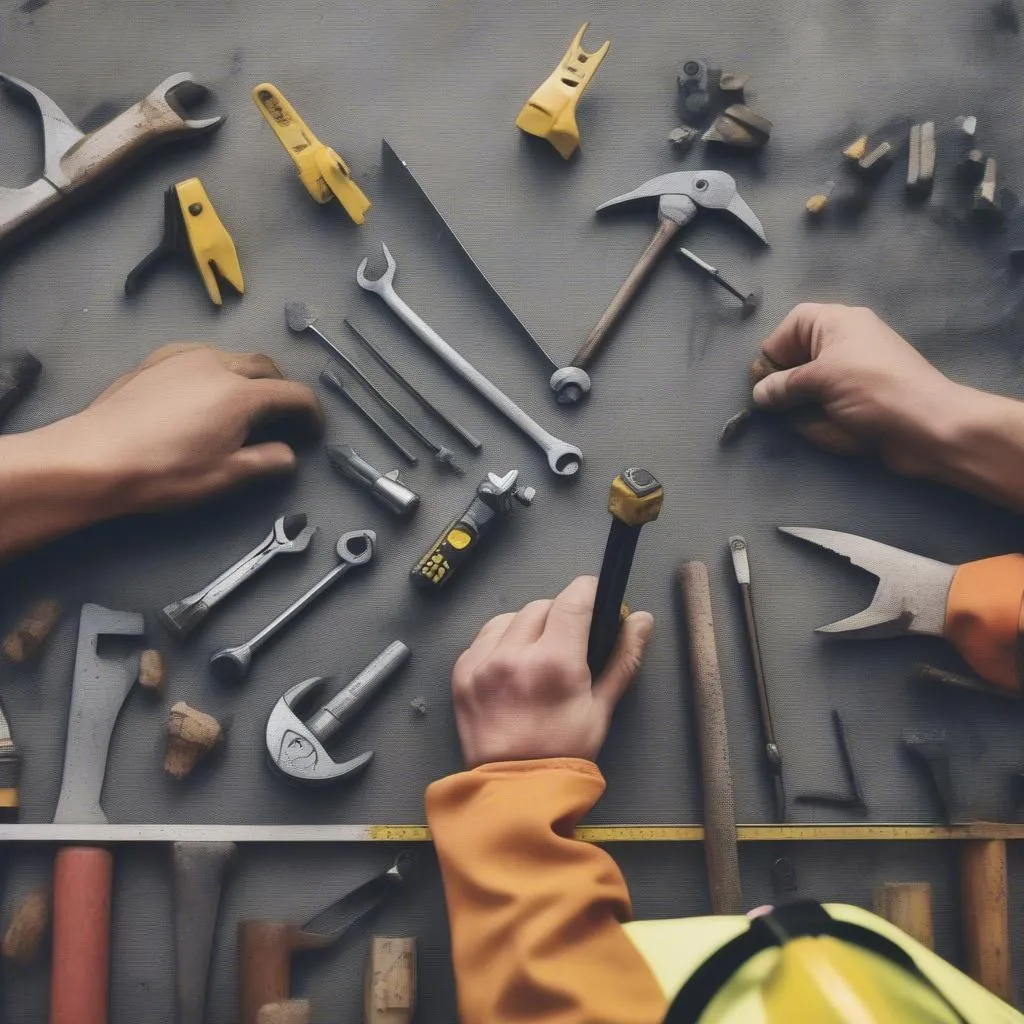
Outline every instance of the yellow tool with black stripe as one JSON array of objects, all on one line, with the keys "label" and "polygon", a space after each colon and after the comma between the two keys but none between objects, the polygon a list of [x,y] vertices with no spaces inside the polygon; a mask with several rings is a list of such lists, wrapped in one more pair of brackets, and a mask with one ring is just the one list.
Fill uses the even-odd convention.
[{"label": "yellow tool with black stripe", "polygon": [[238,295],[244,294],[244,282],[235,244],[216,212],[199,178],[190,178],[171,187],[165,192],[163,235],[158,245],[128,275],[125,282],[125,294],[130,296],[136,293],[143,283],[163,261],[173,258],[190,259],[194,262],[211,301],[219,307],[222,303],[220,279],[229,284]]},{"label": "yellow tool with black stripe", "polygon": [[582,49],[582,39],[590,23],[584,23],[575,36],[560,63],[552,73],[532,95],[519,112],[515,123],[522,131],[546,139],[564,159],[568,159],[580,145],[580,134],[575,115],[576,105],[610,48],[610,41],[606,41],[598,50],[591,52]]},{"label": "yellow tool with black stripe", "polygon": [[362,224],[371,202],[351,177],[350,169],[338,153],[320,141],[276,86],[268,82],[257,85],[251,94],[260,111],[297,167],[300,180],[314,200],[323,205],[335,197],[355,223]]},{"label": "yellow tool with black stripe", "polygon": [[531,505],[535,495],[535,488],[517,486],[518,470],[513,470],[503,476],[491,473],[478,485],[474,498],[463,514],[449,525],[411,571],[411,581],[424,589],[433,590],[447,585],[455,574],[472,556],[486,536],[511,513],[513,499],[526,506]]}]

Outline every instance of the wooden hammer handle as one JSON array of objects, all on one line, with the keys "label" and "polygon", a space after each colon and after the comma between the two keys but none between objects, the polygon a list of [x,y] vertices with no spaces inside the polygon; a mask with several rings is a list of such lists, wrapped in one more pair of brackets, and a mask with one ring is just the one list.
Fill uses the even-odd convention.
[{"label": "wooden hammer handle", "polygon": [[1007,890],[1007,853],[1005,840],[965,840],[959,844],[962,903],[963,936],[969,976],[1006,1001],[1012,1003],[1013,995],[1011,982]]},{"label": "wooden hammer handle", "polygon": [[682,597],[685,630],[687,634],[701,768],[705,833],[704,843],[712,910],[715,914],[734,914],[742,912],[735,809],[724,701],[715,637],[707,566],[699,562],[688,562],[679,567],[677,575]]},{"label": "wooden hammer handle", "polygon": [[53,874],[53,922],[50,1024],[108,1024],[110,935],[113,858],[110,850],[87,847],[68,847],[59,850],[55,859]]}]

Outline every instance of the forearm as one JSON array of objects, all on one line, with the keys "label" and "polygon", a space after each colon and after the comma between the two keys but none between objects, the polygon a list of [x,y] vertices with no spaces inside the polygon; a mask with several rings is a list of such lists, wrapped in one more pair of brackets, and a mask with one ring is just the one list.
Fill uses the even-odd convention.
[{"label": "forearm", "polygon": [[628,893],[616,864],[602,849],[573,839],[572,828],[603,792],[603,780],[593,763],[570,758],[489,764],[435,783],[427,792],[427,809],[445,884],[461,1018],[466,1024],[585,1024],[600,1019],[629,1024],[652,1024],[662,1019],[666,1006],[661,989],[620,925],[630,914]]},{"label": "forearm", "polygon": [[73,418],[30,432],[0,437],[0,563],[47,542],[119,513],[119,483],[114,473],[99,462],[85,444],[76,441]]},{"label": "forearm", "polygon": [[934,442],[929,462],[921,475],[969,492],[1018,512],[1024,512],[1024,402],[960,386],[955,392],[949,405],[935,421],[933,426]]}]

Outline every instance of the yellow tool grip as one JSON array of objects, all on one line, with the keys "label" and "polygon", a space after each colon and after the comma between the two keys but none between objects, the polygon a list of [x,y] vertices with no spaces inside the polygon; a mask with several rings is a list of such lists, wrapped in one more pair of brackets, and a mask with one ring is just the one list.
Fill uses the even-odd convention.
[{"label": "yellow tool grip", "polygon": [[1015,694],[1020,694],[1022,679],[1021,638],[1024,633],[1024,554],[1010,554],[964,564],[955,573],[947,599],[944,635],[958,650],[968,664],[986,680]]},{"label": "yellow tool grip", "polygon": [[365,214],[371,205],[370,201],[353,180],[348,166],[336,152],[320,141],[277,87],[267,81],[256,86],[251,93],[255,103],[296,165],[300,180],[313,198],[321,205],[336,197],[353,221],[360,224],[364,222]]},{"label": "yellow tool grip", "polygon": [[564,159],[568,159],[580,145],[580,137],[575,115],[575,108],[582,94],[610,48],[610,41],[606,41],[597,51],[589,52],[582,49],[582,40],[589,23],[584,23],[577,33],[561,61],[554,71],[531,96],[519,112],[515,123],[522,131],[548,140]]},{"label": "yellow tool grip", "polygon": [[199,178],[194,177],[178,183],[175,187],[189,244],[199,273],[212,302],[219,306],[223,303],[216,272],[240,294],[244,294],[245,286],[236,248],[230,235],[217,214]]}]

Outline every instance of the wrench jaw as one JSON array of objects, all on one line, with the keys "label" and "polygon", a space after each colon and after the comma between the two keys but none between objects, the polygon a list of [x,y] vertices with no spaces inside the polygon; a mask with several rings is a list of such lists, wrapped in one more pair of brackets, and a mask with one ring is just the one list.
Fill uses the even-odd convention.
[{"label": "wrench jaw", "polygon": [[252,657],[247,643],[237,647],[220,649],[212,655],[209,662],[211,669],[218,678],[225,682],[240,683],[245,679],[251,666]]},{"label": "wrench jaw", "polygon": [[268,761],[273,771],[289,783],[305,785],[327,785],[360,772],[366,768],[373,759],[373,750],[343,762],[335,762],[322,743],[310,730],[294,709],[301,702],[322,688],[326,681],[324,677],[313,677],[293,686],[279,699],[268,719],[265,736]]},{"label": "wrench jaw", "polygon": [[377,279],[371,279],[367,277],[365,272],[369,262],[370,257],[364,257],[357,268],[356,277],[357,284],[365,290],[380,294],[384,294],[392,285],[396,270],[396,262],[386,244],[382,242],[382,248],[387,264],[386,270]]},{"label": "wrench jaw", "polygon": [[201,134],[219,127],[226,119],[226,115],[217,115],[205,118],[189,118],[188,108],[205,100],[210,94],[210,90],[196,80],[190,72],[181,72],[167,78],[156,87],[147,98],[166,105],[181,121],[182,130],[194,134]]},{"label": "wrench jaw", "polygon": [[273,553],[301,553],[307,549],[317,531],[317,527],[308,525],[305,513],[279,517],[275,522],[272,535],[268,540],[268,546],[272,546],[276,549]]},{"label": "wrench jaw", "polygon": [[547,445],[546,452],[549,467],[557,476],[570,477],[577,475],[582,466],[583,455],[579,448],[570,444],[556,439]]},{"label": "wrench jaw", "polygon": [[341,561],[353,567],[362,566],[372,561],[375,556],[377,539],[375,531],[366,530],[351,531],[344,534],[339,538],[336,548],[336,554]]}]

